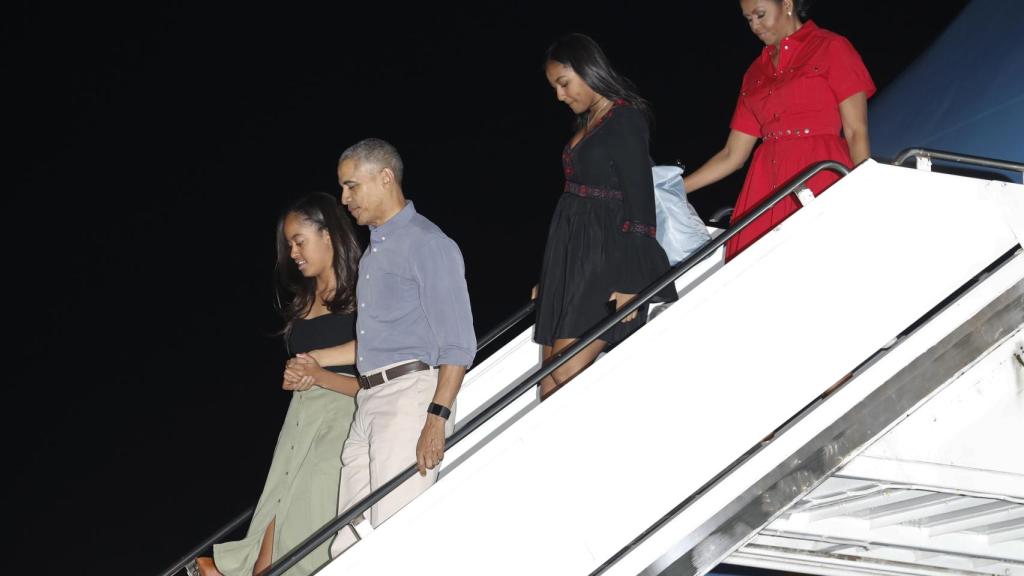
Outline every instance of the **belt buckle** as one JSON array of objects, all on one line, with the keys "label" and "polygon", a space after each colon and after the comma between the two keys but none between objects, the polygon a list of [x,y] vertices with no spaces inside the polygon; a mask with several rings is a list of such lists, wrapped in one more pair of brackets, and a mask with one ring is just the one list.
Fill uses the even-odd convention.
[{"label": "belt buckle", "polygon": [[[380,384],[384,383],[383,378],[384,378],[383,374],[378,372],[369,376],[363,375],[359,375],[358,380],[359,384],[362,389],[368,390],[373,388]],[[376,383],[372,380],[373,376],[377,376],[380,375],[380,382]]]},{"label": "belt buckle", "polygon": [[[419,360],[411,360],[399,365],[380,371],[368,376],[361,375],[357,378],[361,388],[366,389],[370,389],[396,378],[423,370],[429,370],[431,366]],[[397,370],[402,373],[392,377],[388,373]],[[402,370],[412,366],[409,365],[416,365],[410,370],[406,371]],[[370,378],[379,379],[379,382],[373,382]]]}]

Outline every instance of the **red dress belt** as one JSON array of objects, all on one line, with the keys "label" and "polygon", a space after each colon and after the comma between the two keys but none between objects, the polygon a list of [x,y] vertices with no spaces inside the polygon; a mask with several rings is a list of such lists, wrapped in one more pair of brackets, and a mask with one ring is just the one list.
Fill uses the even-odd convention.
[{"label": "red dress belt", "polygon": [[833,127],[795,126],[788,128],[780,128],[763,132],[761,139],[767,141],[789,139],[811,136],[830,135],[839,135],[839,131]]}]

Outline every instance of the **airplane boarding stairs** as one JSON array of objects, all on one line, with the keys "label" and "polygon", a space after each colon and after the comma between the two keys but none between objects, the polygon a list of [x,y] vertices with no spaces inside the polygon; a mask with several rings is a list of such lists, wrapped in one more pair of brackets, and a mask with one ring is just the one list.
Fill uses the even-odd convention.
[{"label": "airplane boarding stairs", "polygon": [[[1013,363],[1024,323],[1024,186],[907,169],[868,161],[725,266],[712,257],[677,282],[684,296],[540,406],[534,394],[526,394],[448,452],[440,482],[321,571],[325,575],[421,573],[468,574],[702,574],[730,556],[737,563],[821,573],[912,573],[915,566],[944,552],[890,541],[893,549],[867,561],[851,552],[877,545],[867,528],[854,537],[832,538],[806,528],[827,519],[858,518],[856,510],[888,513],[878,527],[899,527],[912,510],[952,514],[983,505],[994,538],[952,551],[954,568],[967,564],[980,573],[1023,573],[1021,410],[1024,375]],[[951,439],[915,415],[947,396],[938,412],[949,417],[1001,414],[980,442],[1010,441],[1002,450],[989,446],[985,471],[967,465],[959,474],[975,473],[975,491],[929,481],[929,465],[914,458],[914,448],[932,449],[936,468],[948,454],[928,443]],[[470,372],[459,398],[459,422],[466,420],[501,389],[509,389],[539,364],[528,329]],[[901,432],[900,422],[918,427],[885,449],[886,440]],[[993,372],[1001,388],[983,391]],[[832,394],[822,393],[852,373]]]},{"label": "airplane boarding stairs", "polygon": [[[916,156],[919,171],[867,161],[816,199],[800,192],[801,184],[820,170],[848,171],[833,161],[811,166],[543,367],[528,328],[468,373],[459,397],[456,432],[447,439],[446,461],[438,483],[374,531],[365,521],[357,527],[363,539],[318,574],[393,574],[405,569],[423,574],[703,574],[721,562],[828,575],[1024,574],[1024,309],[1024,185],[929,173],[932,158],[1024,173],[1024,164],[911,148],[895,164]],[[540,406],[534,387],[550,371],[673,281],[680,301],[653,311],[649,323]],[[416,471],[413,465],[279,557],[263,574],[279,576]],[[720,247],[728,238],[789,193],[798,195],[804,207],[725,266]],[[171,576],[250,519],[251,508],[232,519],[160,573]],[[480,340],[482,348],[528,315],[531,304]]]}]

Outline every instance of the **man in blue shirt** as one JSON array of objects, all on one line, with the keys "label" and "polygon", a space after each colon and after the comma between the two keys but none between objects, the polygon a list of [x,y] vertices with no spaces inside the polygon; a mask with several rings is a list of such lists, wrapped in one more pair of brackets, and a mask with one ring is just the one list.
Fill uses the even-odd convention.
[{"label": "man in blue shirt", "polygon": [[[342,453],[342,470],[338,507],[342,512],[415,462],[420,472],[371,508],[370,523],[376,527],[433,483],[443,456],[445,436],[452,432],[454,403],[466,370],[474,359],[476,343],[462,257],[459,247],[430,221],[417,213],[412,202],[405,199],[401,186],[403,165],[396,148],[379,139],[366,139],[348,148],[339,159],[338,174],[342,189],[341,200],[358,223],[370,227],[370,244],[360,260],[357,288],[356,364],[360,374],[356,414]],[[331,544],[334,557],[358,539],[347,526]]]}]

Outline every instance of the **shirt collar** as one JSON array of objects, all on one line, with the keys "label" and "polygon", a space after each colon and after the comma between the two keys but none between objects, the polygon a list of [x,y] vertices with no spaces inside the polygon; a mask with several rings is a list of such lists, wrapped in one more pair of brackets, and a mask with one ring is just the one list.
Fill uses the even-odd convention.
[{"label": "shirt collar", "polygon": [[[779,59],[779,68],[783,68],[786,64],[800,49],[810,38],[818,28],[812,19],[803,23],[799,29],[792,34],[782,39],[778,48],[783,52]],[[771,59],[775,50],[774,46],[765,46],[762,52],[762,59],[771,67]]]},{"label": "shirt collar", "polygon": [[371,242],[380,242],[384,240],[388,234],[397,230],[410,221],[417,212],[411,200],[406,200],[405,206],[396,214],[382,225],[378,226],[370,226],[370,238]]}]

